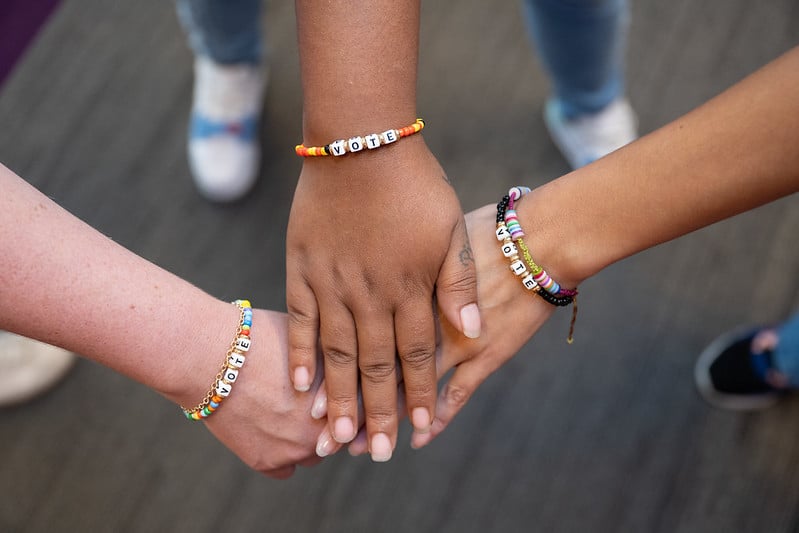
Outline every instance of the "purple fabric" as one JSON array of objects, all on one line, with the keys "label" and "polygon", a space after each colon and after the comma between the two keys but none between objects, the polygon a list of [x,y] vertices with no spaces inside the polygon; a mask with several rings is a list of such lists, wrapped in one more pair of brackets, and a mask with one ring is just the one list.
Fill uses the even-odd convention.
[{"label": "purple fabric", "polygon": [[22,54],[37,32],[60,2],[60,0],[0,0],[0,87],[5,80]]}]

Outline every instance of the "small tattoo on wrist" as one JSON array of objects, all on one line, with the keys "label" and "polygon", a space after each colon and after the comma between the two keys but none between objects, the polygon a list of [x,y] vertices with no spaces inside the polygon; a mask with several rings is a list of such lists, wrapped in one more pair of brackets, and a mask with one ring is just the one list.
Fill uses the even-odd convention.
[{"label": "small tattoo on wrist", "polygon": [[467,242],[462,249],[459,254],[460,261],[463,266],[469,266],[470,262],[472,265],[474,262],[473,253],[469,243]]}]

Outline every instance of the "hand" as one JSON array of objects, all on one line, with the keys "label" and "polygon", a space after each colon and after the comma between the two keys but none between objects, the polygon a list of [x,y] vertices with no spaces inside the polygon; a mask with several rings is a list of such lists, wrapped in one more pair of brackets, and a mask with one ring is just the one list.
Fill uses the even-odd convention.
[{"label": "hand", "polygon": [[[554,307],[524,289],[519,280],[508,268],[509,263],[500,250],[500,245],[494,234],[496,210],[493,206],[487,206],[466,214],[466,220],[473,247],[473,254],[477,272],[478,291],[483,329],[479,339],[464,339],[440,312],[440,330],[438,339],[437,370],[439,378],[455,367],[454,372],[439,394],[435,419],[429,431],[413,431],[412,446],[417,449],[427,444],[447,427],[482,382],[507,361],[525,344],[554,312]],[[318,439],[317,451],[322,456],[330,455],[340,448],[332,439],[326,427]],[[353,456],[367,452],[367,443],[364,433],[360,432],[348,449]],[[314,416],[325,416],[325,388],[320,386],[312,412]]]},{"label": "hand", "polygon": [[330,432],[340,444],[356,437],[359,374],[365,412],[365,421],[374,460],[388,460],[397,441],[397,365],[395,357],[398,352],[407,400],[407,411],[416,429],[429,430],[436,404],[434,290],[444,317],[464,334],[475,338],[480,332],[474,268],[460,204],[443,171],[419,134],[375,151],[334,158],[310,158],[305,161],[292,206],[287,236],[287,301],[289,313],[289,367],[295,388],[305,391],[316,373],[317,332],[324,357]]},{"label": "hand", "polygon": [[[288,384],[287,343],[287,316],[272,311],[254,310],[253,342],[244,367],[232,393],[216,413],[206,419],[206,427],[248,466],[268,476],[283,479],[291,476],[297,465],[310,466],[321,461],[314,453],[317,437],[325,425],[325,420],[313,420],[309,415],[311,408],[311,396],[295,392]],[[320,379],[313,386],[314,391],[318,388]]]}]

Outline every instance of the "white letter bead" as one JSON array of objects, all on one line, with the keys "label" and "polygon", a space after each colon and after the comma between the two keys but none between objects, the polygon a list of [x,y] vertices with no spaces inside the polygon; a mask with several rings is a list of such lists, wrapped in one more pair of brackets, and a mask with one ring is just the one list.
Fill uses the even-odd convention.
[{"label": "white letter bead", "polygon": [[516,247],[515,244],[511,243],[507,243],[502,246],[502,251],[505,256],[506,257],[510,257],[517,254],[518,252]]},{"label": "white letter bead", "polygon": [[523,285],[529,290],[530,290],[534,289],[537,285],[536,281],[533,279],[533,275],[529,273],[529,275],[523,278],[522,281]]},{"label": "white letter bead", "polygon": [[384,132],[383,132],[382,136],[384,140],[385,144],[393,143],[394,142],[398,140],[396,130],[388,130]]},{"label": "white letter bead", "polygon": [[231,384],[235,382],[238,376],[239,372],[238,370],[227,368],[223,374],[223,378],[227,383]]},{"label": "white letter bead", "polygon": [[331,153],[335,156],[340,156],[346,154],[345,144],[345,140],[339,140],[332,142],[329,146]]},{"label": "white letter bead", "polygon": [[349,139],[348,143],[349,151],[352,152],[356,152],[360,151],[364,148],[363,141],[362,137],[354,137]]},{"label": "white letter bead", "polygon": [[246,336],[241,336],[236,339],[235,349],[245,353],[249,350],[251,343],[250,339]]},{"label": "white letter bead", "polygon": [[506,226],[502,225],[496,230],[496,234],[498,241],[502,241],[507,238],[510,238],[511,235]]},{"label": "white letter bead", "polygon": [[215,390],[217,395],[223,398],[228,397],[233,387],[221,381],[219,381]]},{"label": "white letter bead", "polygon": [[380,139],[379,135],[375,134],[371,134],[364,137],[364,140],[368,149],[374,149],[380,147]]},{"label": "white letter bead", "polygon": [[245,357],[237,353],[234,353],[229,356],[228,361],[228,365],[237,368],[241,368],[245,361]]},{"label": "white letter bead", "polygon": [[527,270],[525,265],[521,260],[517,260],[510,265],[510,269],[518,276],[524,274]]}]

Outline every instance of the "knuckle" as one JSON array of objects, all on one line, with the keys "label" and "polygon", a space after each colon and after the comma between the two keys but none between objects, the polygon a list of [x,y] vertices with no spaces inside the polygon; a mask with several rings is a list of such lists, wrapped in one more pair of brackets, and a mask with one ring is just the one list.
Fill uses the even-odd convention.
[{"label": "knuckle", "polygon": [[370,406],[366,414],[367,424],[371,432],[378,432],[391,429],[397,416],[396,411],[389,406],[375,405],[377,406]]},{"label": "knuckle", "polygon": [[399,355],[405,369],[416,370],[423,368],[433,363],[434,346],[426,342],[415,342],[401,347]]},{"label": "knuckle", "polygon": [[463,407],[467,403],[471,393],[466,388],[451,384],[447,384],[444,389],[443,396],[447,404],[457,410]]},{"label": "knuckle", "polygon": [[459,293],[468,294],[474,291],[477,283],[477,278],[474,269],[470,268],[465,268],[460,270],[455,274],[451,274],[444,278],[439,280],[441,287],[448,292],[453,293]]},{"label": "knuckle", "polygon": [[306,328],[315,326],[316,320],[316,313],[311,310],[300,305],[294,300],[287,298],[287,305],[289,328],[295,327]]},{"label": "knuckle", "polygon": [[336,368],[341,368],[350,366],[354,364],[356,360],[356,355],[349,351],[335,347],[327,347],[322,350],[327,362]]},{"label": "knuckle", "polygon": [[375,384],[382,384],[388,382],[394,383],[396,379],[395,376],[395,365],[393,362],[383,361],[376,361],[374,362],[360,362],[359,367],[363,379]]}]

